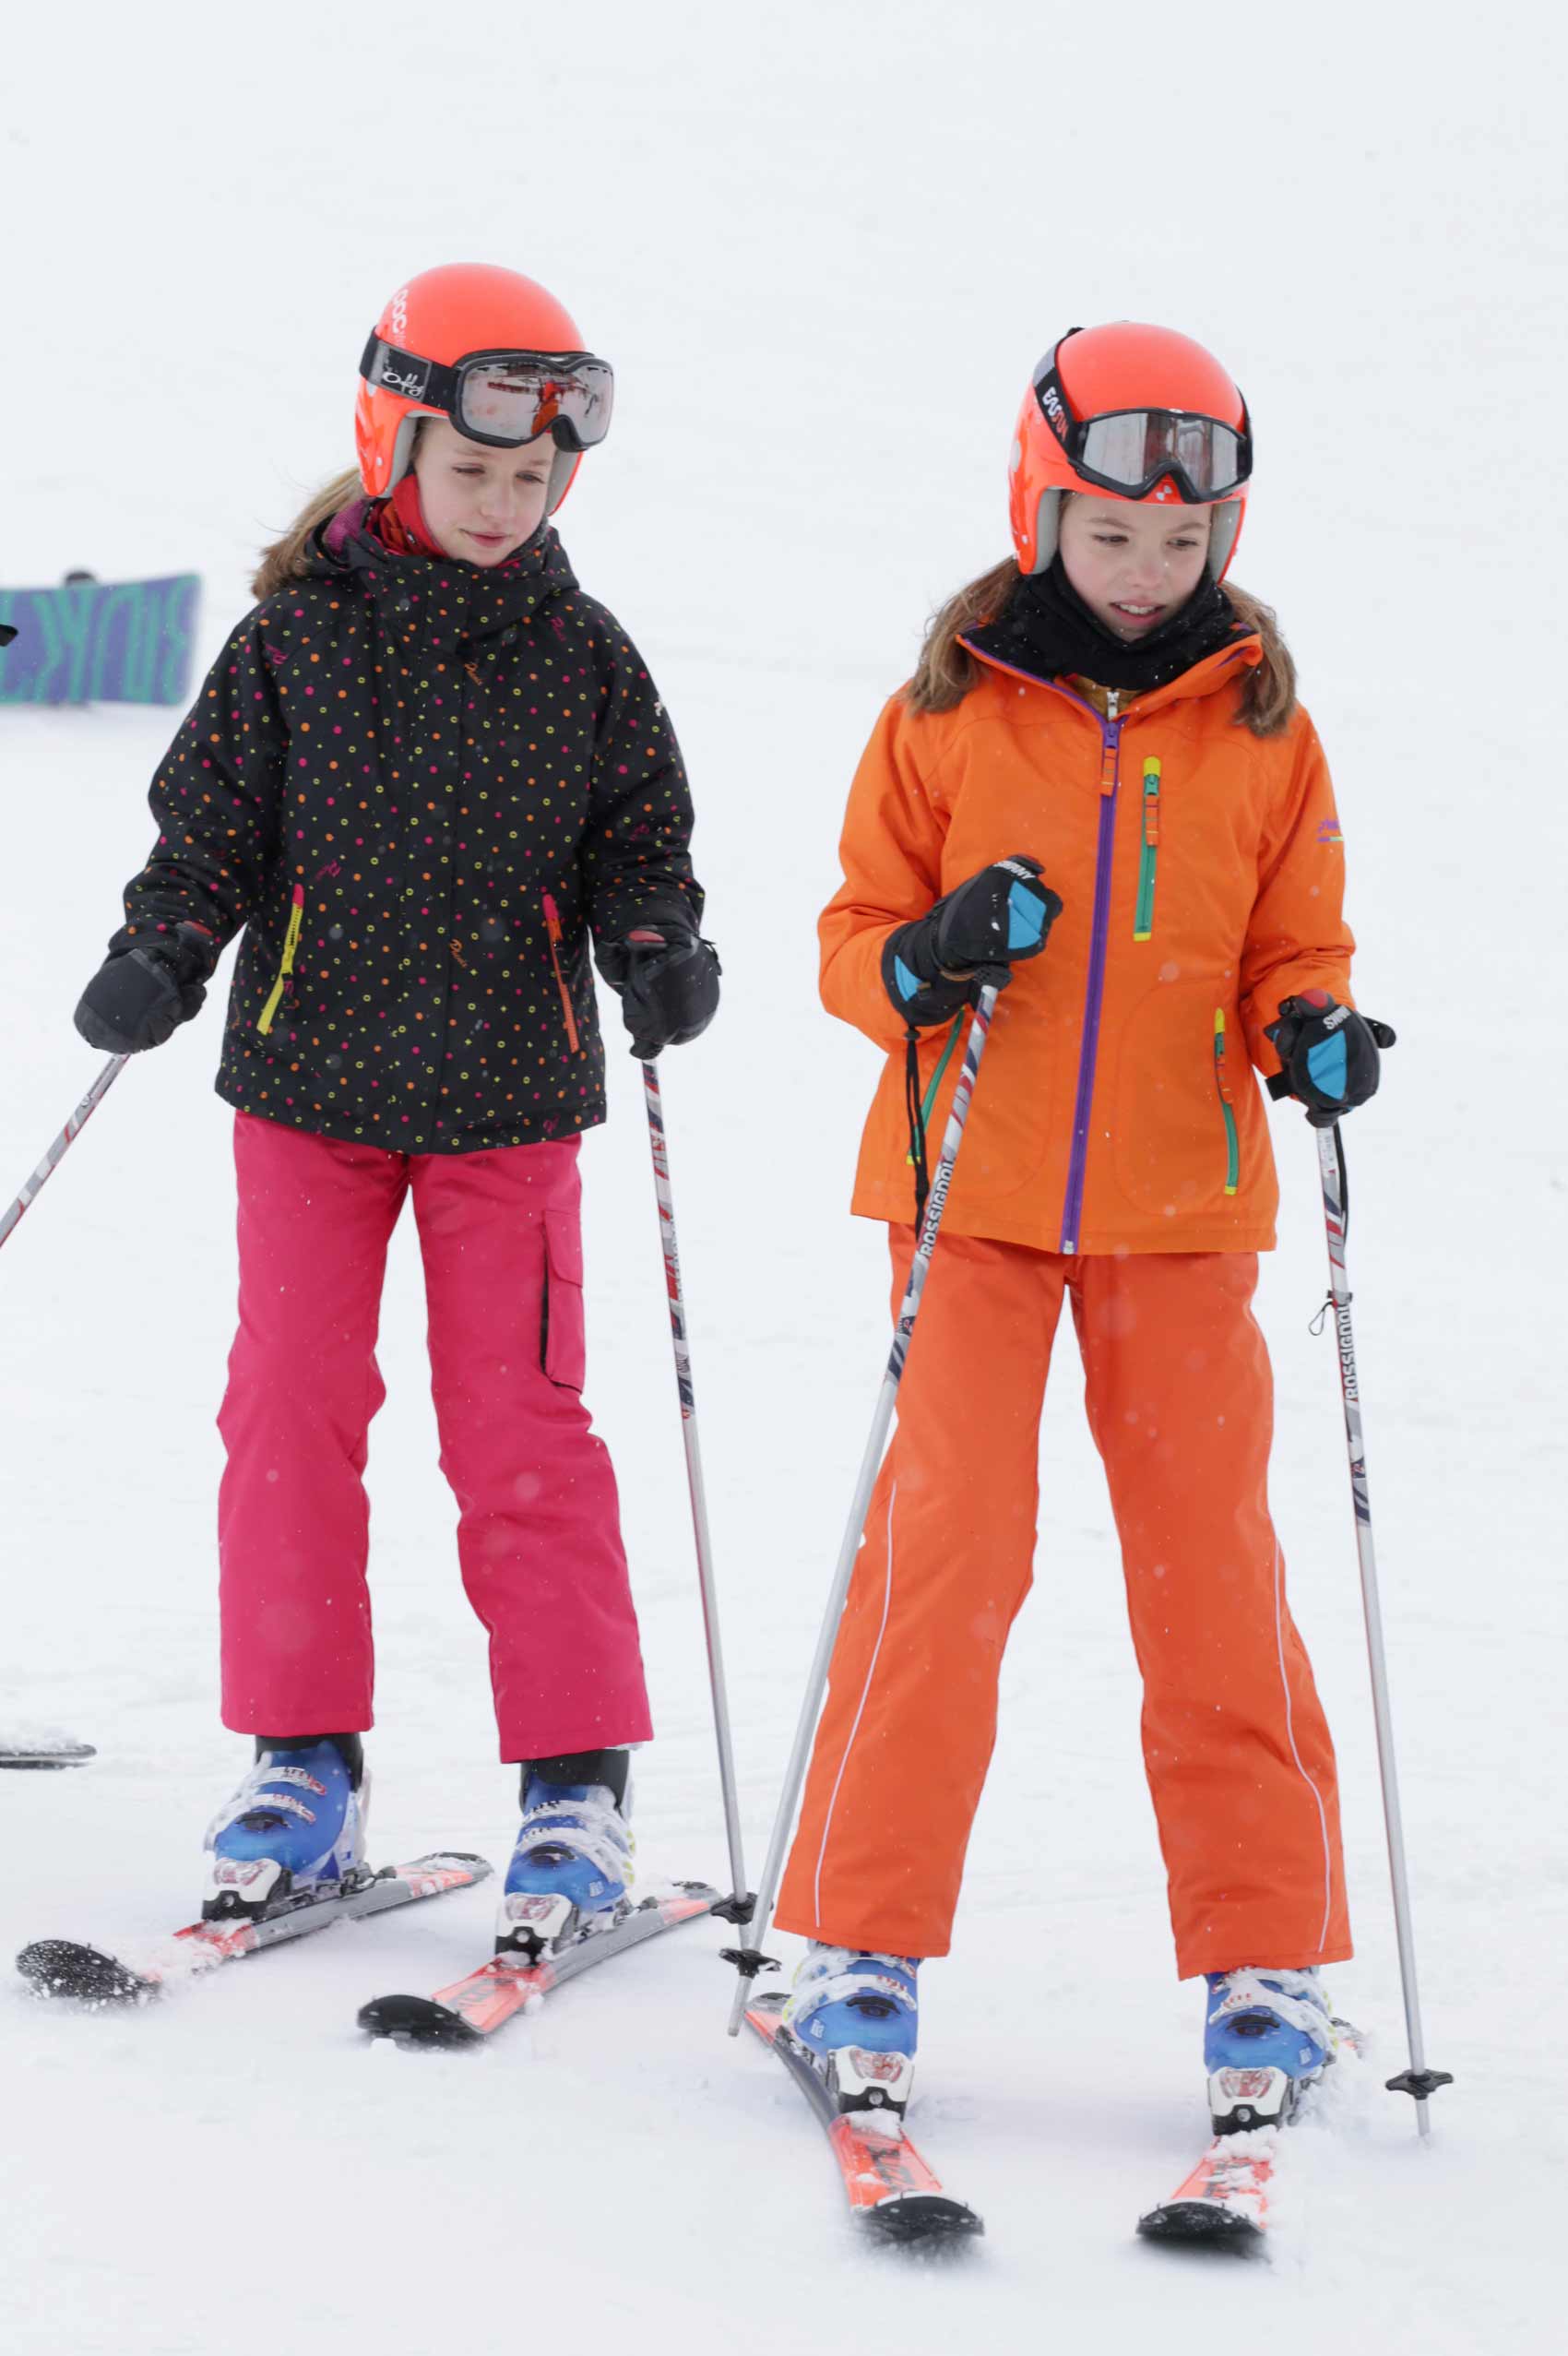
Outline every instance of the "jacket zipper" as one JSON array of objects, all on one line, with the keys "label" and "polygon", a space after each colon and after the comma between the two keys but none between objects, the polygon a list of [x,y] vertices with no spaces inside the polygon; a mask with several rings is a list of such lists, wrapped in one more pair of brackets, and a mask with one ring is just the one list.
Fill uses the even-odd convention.
[{"label": "jacket zipper", "polygon": [[1110,691],[1105,719],[1094,714],[1101,729],[1100,806],[1090,950],[1070,1159],[1060,1243],[1063,1255],[1075,1254],[1081,1222],[1089,1122],[1095,1079],[1108,940],[1122,723],[1118,717],[1119,694]]},{"label": "jacket zipper", "polygon": [[1146,942],[1152,937],[1153,917],[1158,847],[1160,836],[1160,797],[1161,766],[1158,757],[1149,756],[1143,763],[1142,830],[1134,940]]},{"label": "jacket zipper", "polygon": [[304,892],[303,885],[295,885],[292,897],[292,906],[286,931],[282,956],[274,985],[265,1004],[256,1026],[258,1033],[268,1034],[293,972],[294,959],[303,923],[304,906]]},{"label": "jacket zipper", "polygon": [[559,946],[562,932],[557,905],[552,894],[546,892],[541,895],[552,966],[561,998],[570,1051],[575,1055],[580,1052],[579,1037],[569,991],[564,976],[559,956]]},{"label": "jacket zipper", "polygon": [[1234,1196],[1238,1192],[1240,1173],[1239,1135],[1226,1063],[1226,1022],[1223,1009],[1216,1009],[1214,1020],[1214,1053],[1216,1080],[1224,1121],[1227,1144],[1227,1174],[1224,1191],[1227,1196]]}]

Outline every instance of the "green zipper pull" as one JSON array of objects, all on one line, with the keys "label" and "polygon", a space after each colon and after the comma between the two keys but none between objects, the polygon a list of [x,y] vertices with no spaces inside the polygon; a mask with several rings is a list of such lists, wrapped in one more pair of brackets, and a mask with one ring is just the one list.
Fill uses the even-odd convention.
[{"label": "green zipper pull", "polygon": [[1144,760],[1140,856],[1134,940],[1140,942],[1151,939],[1159,833],[1159,803],[1161,767],[1158,757],[1149,756]]}]

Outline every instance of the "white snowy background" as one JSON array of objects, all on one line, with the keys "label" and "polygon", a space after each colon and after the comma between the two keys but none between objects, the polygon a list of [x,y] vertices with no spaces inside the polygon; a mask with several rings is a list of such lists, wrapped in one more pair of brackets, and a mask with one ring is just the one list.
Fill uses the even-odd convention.
[{"label": "white snowy background", "polygon": [[[11,11],[0,48],[0,581],[32,586],[85,565],[108,578],[200,570],[203,663],[246,604],[255,548],[350,454],[350,406],[364,331],[413,269],[453,258],[499,259],[542,277],[616,363],[616,430],[561,518],[585,584],[625,619],[661,683],[690,762],[727,1006],[700,1044],[665,1059],[668,1116],[754,1879],[886,1339],[881,1232],[845,1212],[873,1051],[820,1011],[813,922],[836,881],[834,845],[848,777],[931,607],[1005,548],[1004,456],[1031,363],[1080,321],[1131,315],[1185,326],[1224,355],[1253,402],[1260,446],[1253,503],[1236,570],[1280,609],[1337,774],[1363,1004],[1401,1026],[1385,1090],[1350,1126],[1350,1248],[1431,2057],[1457,2073],[1425,2148],[1384,2079],[1404,2059],[1334,1352],[1305,1329],[1324,1288],[1315,1160],[1299,1114],[1275,1116],[1286,1204],[1261,1309],[1278,1367],[1279,1437],[1273,1480],[1298,1613],[1337,1733],[1359,1956],[1333,1978],[1376,2041],[1333,2127],[1303,2127],[1288,2149],[1272,2264],[1184,2261],[1134,2241],[1205,2137],[1197,1991],[1173,1979],[1160,1868],[1137,1746],[1138,1694],[1099,1465],[1065,1337],[1047,1412],[1037,1593],[1017,1631],[953,1958],[925,1973],[921,2088],[911,2125],[990,2237],[959,2269],[915,2269],[852,2246],[829,2160],[798,2096],[755,2045],[723,2037],[731,1979],[709,1924],[564,1992],[470,2060],[407,2055],[358,2039],[366,1996],[457,1977],[485,1949],[492,1892],[349,1928],[212,1981],[138,2016],[72,2017],[0,1986],[0,2346],[32,2353],[463,2346],[1535,2350],[1559,2346],[1563,1905],[1563,819],[1562,632],[1565,234],[1557,18],[1434,7],[632,4]],[[0,1778],[0,1957],[45,1933],[145,1944],[194,1910],[202,1829],[244,1763],[215,1704],[214,1427],[235,1292],[228,1115],[211,1093],[220,1024],[211,1011],[129,1071],[6,1251],[0,1267],[0,1729],[64,1723],[100,1746],[82,1772]],[[639,1774],[645,1870],[725,1872],[673,1383],[635,1068],[613,1057],[613,1118],[585,1148],[590,1286],[590,1393],[623,1491],[659,1734]],[[143,795],[178,714],[0,710],[0,1194],[9,1196],[98,1068],[69,1015],[150,839]],[[495,1765],[481,1636],[460,1592],[423,1366],[422,1294],[411,1231],[399,1233],[383,1323],[390,1388],[373,1437],[376,1849],[382,1858],[461,1845],[504,1859],[515,1823],[512,1777]]]}]

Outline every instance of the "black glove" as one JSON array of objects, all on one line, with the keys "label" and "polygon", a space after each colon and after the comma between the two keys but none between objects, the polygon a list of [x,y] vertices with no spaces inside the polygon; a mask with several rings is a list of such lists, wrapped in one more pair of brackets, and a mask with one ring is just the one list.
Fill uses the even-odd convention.
[{"label": "black glove", "polygon": [[196,923],[181,922],[173,933],[153,933],[128,948],[111,954],[82,994],[74,1017],[77,1032],[94,1048],[115,1055],[138,1052],[163,1044],[178,1026],[199,1012],[219,951],[211,934]]},{"label": "black glove", "polygon": [[632,1054],[643,1062],[654,1059],[668,1045],[689,1043],[707,1029],[719,1006],[720,968],[717,952],[686,922],[662,918],[638,927],[619,941],[602,944],[598,952],[600,969],[606,981],[621,994],[624,1020],[632,1036]]},{"label": "black glove", "polygon": [[882,977],[895,1008],[906,1022],[918,1026],[946,1022],[975,996],[974,972],[980,968],[1004,981],[1011,964],[1039,955],[1063,904],[1057,894],[1039,882],[1040,863],[1025,853],[989,865],[935,903],[924,917],[897,928],[884,946]]},{"label": "black glove", "polygon": [[1265,1034],[1274,1043],[1284,1069],[1266,1083],[1276,1101],[1290,1095],[1305,1104],[1310,1125],[1329,1128],[1343,1113],[1369,1100],[1378,1090],[1381,1050],[1393,1046],[1396,1035],[1390,1026],[1341,1005],[1324,991],[1312,990],[1283,1001],[1277,1021],[1265,1027]]}]

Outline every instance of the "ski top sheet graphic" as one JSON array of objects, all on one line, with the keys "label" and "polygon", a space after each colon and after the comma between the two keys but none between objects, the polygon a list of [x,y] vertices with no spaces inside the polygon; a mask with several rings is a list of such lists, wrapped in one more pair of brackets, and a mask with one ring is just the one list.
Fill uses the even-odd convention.
[{"label": "ski top sheet graphic", "polygon": [[554,1988],[666,1930],[708,1914],[719,1894],[707,1884],[684,1882],[665,1896],[649,1896],[635,1906],[612,1927],[582,1935],[562,1949],[529,1964],[515,1955],[495,1956],[433,1997],[396,1994],[373,2000],[359,2009],[358,2023],[369,2035],[410,2045],[461,2047],[482,2041]]},{"label": "ski top sheet graphic", "polygon": [[744,2016],[747,2024],[781,2061],[821,2124],[837,2165],[848,2212],[859,2230],[872,2238],[897,2244],[957,2243],[984,2234],[983,2221],[975,2211],[945,2192],[936,2173],[907,2136],[877,2133],[851,2113],[839,2113],[824,2079],[782,2023],[788,1997],[774,1991],[754,1999]]},{"label": "ski top sheet graphic", "polygon": [[80,705],[106,701],[181,706],[188,700],[201,582],[196,575],[110,584],[81,574],[53,589],[0,589],[0,624],[17,633],[0,658],[0,704]]},{"label": "ski top sheet graphic", "polygon": [[171,1934],[159,1949],[133,1962],[75,1940],[45,1939],[30,1943],[17,1957],[17,1969],[40,1996],[70,1999],[93,2008],[113,2004],[144,2004],[164,1988],[187,1981],[220,1966],[319,1932],[339,1922],[359,1920],[470,1886],[489,1877],[493,1869],[484,1858],[461,1851],[435,1852],[404,1864],[366,1872],[343,1894],[312,1899],[257,1920],[201,1921]]},{"label": "ski top sheet graphic", "polygon": [[1194,2168],[1168,2200],[1138,2219],[1137,2232],[1147,2240],[1224,2243],[1240,2247],[1259,2245],[1267,2229],[1269,2202],[1277,2158],[1278,2130],[1268,2128],[1213,2139]]}]

